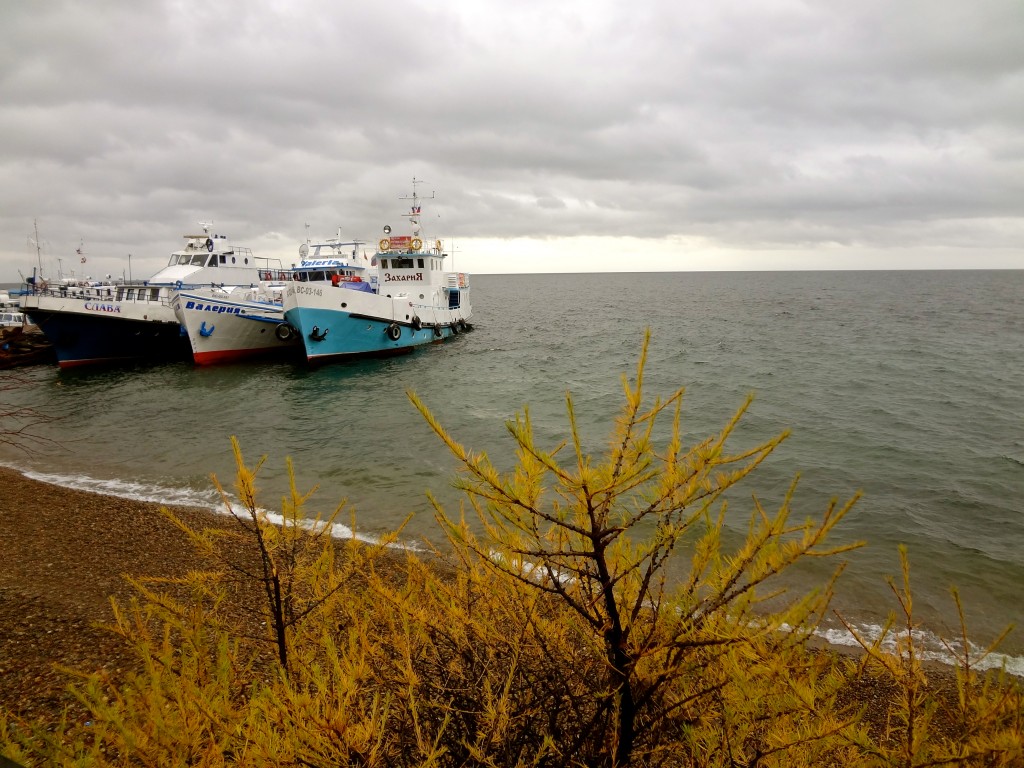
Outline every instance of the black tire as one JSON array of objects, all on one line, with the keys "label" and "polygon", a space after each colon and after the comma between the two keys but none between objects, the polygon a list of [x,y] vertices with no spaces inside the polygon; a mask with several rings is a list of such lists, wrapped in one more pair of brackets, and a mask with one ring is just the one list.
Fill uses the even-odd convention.
[{"label": "black tire", "polygon": [[397,324],[393,323],[387,327],[386,332],[386,336],[393,341],[398,341],[401,336],[401,328]]},{"label": "black tire", "polygon": [[275,336],[282,341],[287,341],[292,337],[293,331],[292,327],[286,323],[281,323],[275,327]]}]

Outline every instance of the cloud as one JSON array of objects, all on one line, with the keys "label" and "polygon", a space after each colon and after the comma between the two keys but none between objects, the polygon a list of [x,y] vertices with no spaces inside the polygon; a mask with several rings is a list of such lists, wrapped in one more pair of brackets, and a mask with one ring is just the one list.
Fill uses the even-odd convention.
[{"label": "cloud", "polygon": [[[425,180],[427,233],[471,243],[528,242],[532,251],[560,243],[559,252],[542,260],[564,271],[594,267],[570,245],[586,242],[586,252],[616,254],[635,240],[657,243],[628,262],[636,269],[666,268],[664,262],[642,254],[699,243],[701,253],[755,254],[764,268],[857,267],[867,251],[886,253],[892,266],[1023,266],[1021,202],[1024,197],[1024,19],[1016,0],[878,2],[649,2],[480,2],[360,4],[319,0],[205,3],[100,1],[6,4],[0,12],[0,281],[32,267],[25,237],[38,218],[53,259],[85,242],[98,267],[114,272],[127,255],[155,270],[197,220],[212,220],[238,242],[291,259],[306,230],[374,240],[385,223],[397,223],[413,176]],[[466,252],[464,266],[489,271],[521,271],[514,257],[495,270],[493,260]]]}]

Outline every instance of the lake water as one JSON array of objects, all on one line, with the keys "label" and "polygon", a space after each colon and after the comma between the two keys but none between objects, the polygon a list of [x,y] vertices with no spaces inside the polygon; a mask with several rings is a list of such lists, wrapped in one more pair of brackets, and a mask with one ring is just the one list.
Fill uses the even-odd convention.
[{"label": "lake water", "polygon": [[[236,435],[249,462],[268,456],[260,475],[265,507],[275,508],[286,489],[285,458],[292,457],[300,489],[320,485],[310,510],[329,510],[346,497],[367,536],[393,529],[412,513],[407,539],[438,536],[426,490],[455,510],[460,498],[450,485],[456,465],[408,401],[406,390],[415,390],[456,438],[508,469],[514,454],[504,423],[527,405],[541,444],[554,445],[566,435],[565,392],[572,392],[582,433],[591,451],[600,451],[622,398],[621,376],[634,371],[645,328],[653,330],[645,388],[653,396],[685,385],[684,420],[688,437],[699,438],[718,430],[751,391],[757,397],[735,439],[738,448],[790,428],[792,435],[730,499],[730,526],[742,531],[754,494],[773,509],[798,471],[801,477],[795,504],[799,518],[820,513],[832,498],[865,493],[833,541],[866,540],[869,546],[848,555],[834,606],[868,634],[896,607],[885,578],[899,575],[898,544],[908,547],[916,609],[937,654],[936,634],[956,635],[956,615],[948,589],[956,584],[965,600],[971,634],[982,643],[1024,614],[1024,271],[852,272],[498,275],[473,276],[476,331],[404,357],[311,368],[287,363],[198,368],[188,364],[61,372],[49,365],[21,371],[28,384],[0,395],[6,403],[33,406],[58,419],[36,430],[51,441],[28,454],[3,444],[0,460],[47,482],[166,502],[215,505],[210,472],[229,484],[233,476],[229,437]],[[1009,667],[1024,674],[1024,632],[1018,630],[1003,647]],[[805,568],[794,577],[815,584],[829,571]],[[832,618],[823,630],[836,642],[850,642]]]}]

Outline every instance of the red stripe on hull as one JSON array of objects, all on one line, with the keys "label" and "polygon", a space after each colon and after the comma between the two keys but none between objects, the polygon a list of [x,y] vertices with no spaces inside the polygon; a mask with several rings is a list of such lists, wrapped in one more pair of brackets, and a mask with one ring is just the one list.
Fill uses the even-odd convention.
[{"label": "red stripe on hull", "polygon": [[256,359],[280,356],[285,356],[290,352],[297,356],[301,354],[301,346],[296,345],[292,346],[276,346],[271,348],[226,350],[203,352],[193,352],[193,361],[199,365],[210,365],[235,362],[250,359]]},{"label": "red stripe on hull", "polygon": [[73,360],[58,360],[58,368],[65,369],[97,365],[128,363],[137,361],[131,357],[107,358],[102,358],[77,359]]}]

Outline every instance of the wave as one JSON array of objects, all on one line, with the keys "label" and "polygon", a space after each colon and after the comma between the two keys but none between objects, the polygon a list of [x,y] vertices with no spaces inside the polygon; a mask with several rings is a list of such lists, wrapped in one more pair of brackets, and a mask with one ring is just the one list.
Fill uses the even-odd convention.
[{"label": "wave", "polygon": [[[171,506],[197,508],[221,515],[231,515],[230,511],[215,488],[202,490],[177,486],[169,486],[116,479],[104,479],[82,474],[65,474],[22,469],[6,463],[1,464],[22,473],[26,477],[50,485],[136,501]],[[332,538],[345,540],[353,539],[372,545],[384,543],[379,537],[357,532],[342,523],[335,522],[329,527]],[[282,525],[285,521],[281,514],[262,507],[259,511],[274,525]],[[415,544],[388,542],[387,547],[410,551],[419,551]],[[311,518],[304,527],[314,531],[319,523]],[[237,499],[229,494],[228,499],[232,504],[237,503]]]},{"label": "wave", "polygon": [[[985,654],[984,649],[970,642],[968,650],[972,668],[981,671],[1002,669],[1009,674],[1024,678],[1024,656],[1017,656],[995,652]],[[916,629],[913,633],[916,656],[923,661],[935,662],[950,666],[958,666],[958,660],[941,637],[926,630]],[[862,648],[861,644],[846,627],[815,630],[814,635],[835,647]],[[883,631],[883,625],[870,623],[851,624],[851,627],[868,645],[877,641]],[[905,630],[900,632],[889,632],[881,644],[883,650],[890,653],[897,653],[901,644],[906,640],[907,634]]]}]

